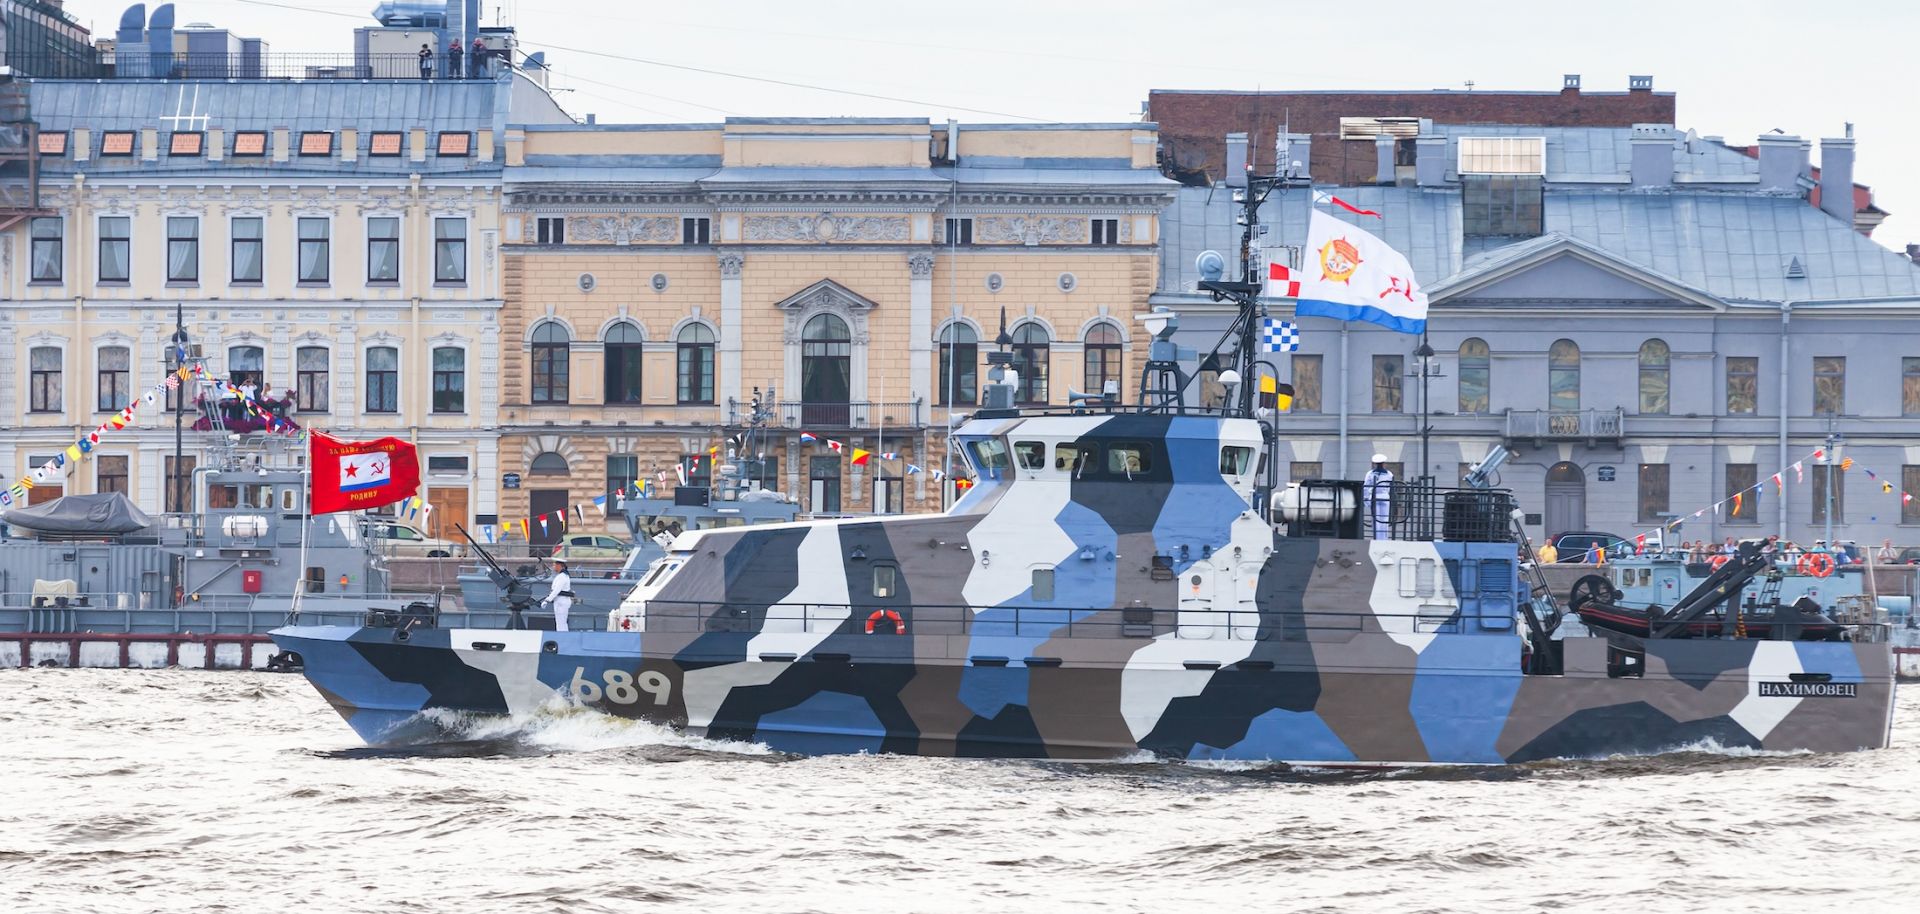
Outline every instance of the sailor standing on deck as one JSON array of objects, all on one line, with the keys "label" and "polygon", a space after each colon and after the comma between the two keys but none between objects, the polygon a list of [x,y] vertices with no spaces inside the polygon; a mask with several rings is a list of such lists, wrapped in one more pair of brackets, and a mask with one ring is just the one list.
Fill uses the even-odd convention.
[{"label": "sailor standing on deck", "polygon": [[1372,468],[1363,479],[1363,494],[1370,539],[1385,540],[1391,538],[1390,523],[1390,498],[1395,476],[1385,466],[1387,458],[1384,454],[1377,453],[1372,456]]},{"label": "sailor standing on deck", "polygon": [[550,591],[542,602],[543,606],[551,605],[555,620],[555,631],[568,631],[568,615],[575,596],[572,590],[566,562],[562,560],[553,563],[555,569],[550,581]]}]

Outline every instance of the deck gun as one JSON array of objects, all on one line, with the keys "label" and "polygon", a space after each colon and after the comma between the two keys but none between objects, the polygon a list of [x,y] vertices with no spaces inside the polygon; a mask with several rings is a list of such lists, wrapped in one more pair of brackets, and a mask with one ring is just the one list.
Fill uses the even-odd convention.
[{"label": "deck gun", "polygon": [[488,577],[500,590],[511,614],[510,627],[516,630],[526,628],[522,614],[536,602],[527,577],[510,572],[493,557],[485,548],[480,545],[462,525],[455,523],[455,527],[488,566]]}]

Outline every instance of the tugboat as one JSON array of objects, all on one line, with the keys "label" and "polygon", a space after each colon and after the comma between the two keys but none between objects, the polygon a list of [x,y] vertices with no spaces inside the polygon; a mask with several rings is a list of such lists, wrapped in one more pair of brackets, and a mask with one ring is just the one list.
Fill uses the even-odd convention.
[{"label": "tugboat", "polygon": [[556,700],[791,752],[1104,759],[1148,751],[1162,758],[1266,760],[1317,765],[1491,764],[1669,751],[1703,743],[1771,750],[1844,751],[1885,747],[1889,738],[1894,666],[1884,624],[1825,617],[1819,641],[1802,639],[1806,627],[1694,628],[1700,614],[1663,614],[1647,629],[1555,638],[1563,612],[1540,576],[1511,494],[1489,487],[1499,450],[1454,491],[1423,481],[1393,484],[1385,511],[1366,507],[1360,481],[1314,480],[1280,489],[1273,454],[1286,414],[1257,398],[1260,287],[1248,271],[1201,287],[1240,305],[1221,363],[1224,405],[1189,405],[1193,353],[1173,343],[1177,315],[1159,308],[1144,319],[1151,341],[1135,407],[1105,395],[1074,395],[1070,407],[1014,408],[1018,380],[1003,323],[980,408],[951,437],[976,484],[945,513],[692,531],[677,537],[597,631],[441,629],[426,616],[397,626],[288,625],[271,635],[358,734],[375,745],[442,738],[443,711],[519,716]]}]

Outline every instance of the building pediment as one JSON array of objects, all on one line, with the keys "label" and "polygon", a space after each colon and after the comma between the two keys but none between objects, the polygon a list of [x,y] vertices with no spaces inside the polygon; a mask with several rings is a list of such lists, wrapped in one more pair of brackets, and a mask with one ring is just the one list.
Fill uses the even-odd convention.
[{"label": "building pediment", "polygon": [[831,279],[823,279],[776,303],[775,307],[791,314],[817,309],[835,310],[853,314],[863,314],[877,308],[877,303],[858,294]]},{"label": "building pediment", "polygon": [[1649,269],[1581,239],[1555,233],[1497,250],[1470,261],[1462,270],[1428,289],[1433,305],[1467,305],[1494,302],[1525,302],[1537,307],[1562,302],[1627,306],[1671,307],[1724,311],[1726,304],[1713,295]]}]

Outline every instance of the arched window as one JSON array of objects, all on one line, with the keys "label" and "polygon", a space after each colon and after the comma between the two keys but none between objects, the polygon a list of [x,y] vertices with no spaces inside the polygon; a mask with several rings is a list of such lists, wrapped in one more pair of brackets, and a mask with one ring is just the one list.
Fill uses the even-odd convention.
[{"label": "arched window", "polygon": [[1048,402],[1048,376],[1050,364],[1050,338],[1046,327],[1031,321],[1018,326],[1013,333],[1013,366],[1019,374],[1020,387],[1016,392],[1016,402],[1025,405],[1040,405]]},{"label": "arched window", "polygon": [[1106,382],[1110,380],[1116,382],[1116,390],[1121,389],[1122,355],[1122,344],[1119,329],[1110,323],[1100,322],[1089,328],[1084,339],[1084,392],[1097,394],[1104,391]]},{"label": "arched window", "polygon": [[535,328],[532,341],[531,402],[537,404],[564,403],[569,402],[570,358],[570,337],[564,326],[554,321],[546,321]]},{"label": "arched window", "polygon": [[1651,339],[1642,344],[1639,351],[1638,385],[1639,393],[1639,410],[1640,414],[1663,415],[1670,411],[1670,368],[1671,354],[1670,347],[1660,339]]},{"label": "arched window", "polygon": [[1578,410],[1580,406],[1580,348],[1572,340],[1562,339],[1551,344],[1548,357],[1549,377],[1549,408],[1558,411],[1569,411]]},{"label": "arched window", "polygon": [[801,394],[803,423],[843,425],[848,423],[851,388],[851,334],[845,321],[832,313],[820,313],[809,319],[802,329]]},{"label": "arched window", "polygon": [[549,451],[540,454],[534,458],[529,467],[529,475],[557,475],[562,476],[569,475],[570,471],[567,459],[559,453]]},{"label": "arched window", "polygon": [[940,379],[937,402],[942,405],[971,405],[977,403],[978,336],[971,326],[954,321],[943,329],[939,337]]},{"label": "arched window", "polygon": [[1459,349],[1459,363],[1458,368],[1459,382],[1458,411],[1462,414],[1486,414],[1490,412],[1490,348],[1483,339],[1471,338],[1463,342]]},{"label": "arched window", "polygon": [[677,402],[684,404],[708,404],[713,402],[714,348],[715,337],[711,329],[704,324],[691,322],[681,330],[676,341],[677,355]]},{"label": "arched window", "polygon": [[604,403],[637,404],[642,401],[642,335],[638,327],[631,323],[623,321],[609,327],[603,339],[605,367]]},{"label": "arched window", "polygon": [[98,350],[97,379],[97,410],[103,412],[119,410],[128,405],[130,394],[130,348],[123,346],[107,346]]}]

